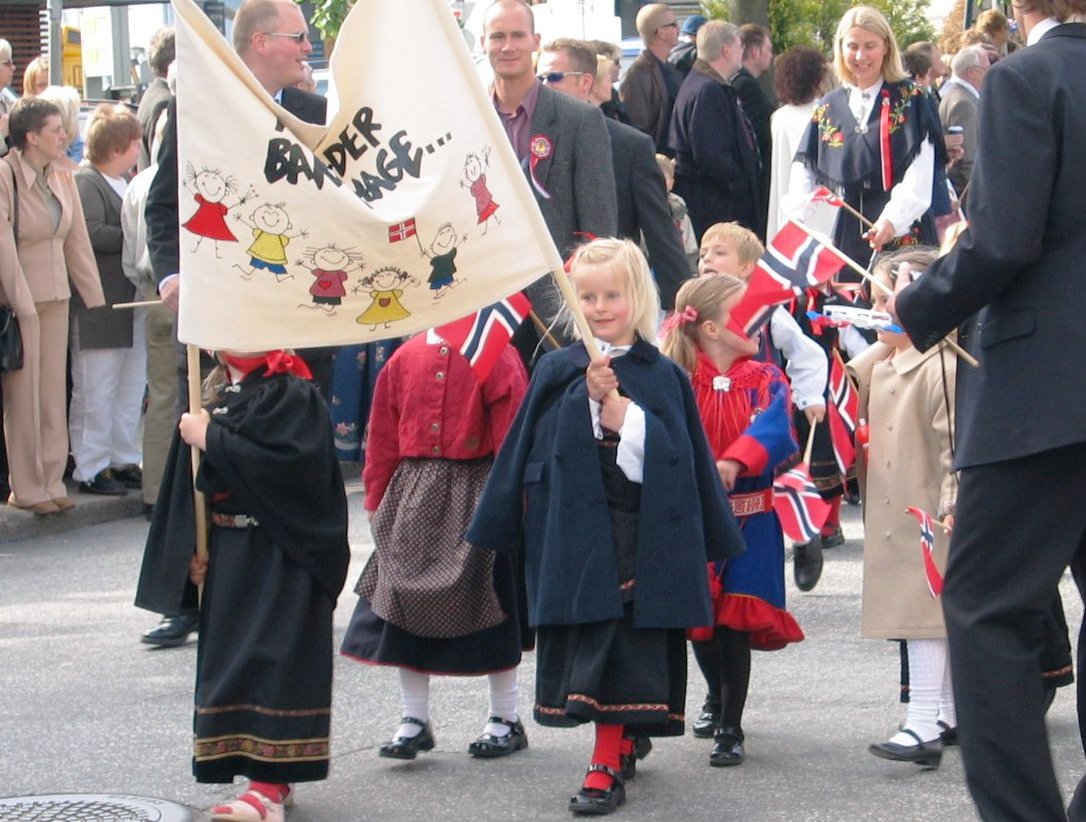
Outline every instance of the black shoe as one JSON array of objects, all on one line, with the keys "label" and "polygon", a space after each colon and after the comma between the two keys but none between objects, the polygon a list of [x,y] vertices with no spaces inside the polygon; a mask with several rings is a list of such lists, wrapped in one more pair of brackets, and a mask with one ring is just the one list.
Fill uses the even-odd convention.
[{"label": "black shoe", "polygon": [[715,744],[711,751],[709,759],[710,765],[715,767],[736,766],[743,764],[745,757],[743,745],[744,736],[741,730],[733,727],[719,728],[715,736]]},{"label": "black shoe", "polygon": [[606,765],[598,764],[593,764],[588,769],[589,773],[596,771],[608,773],[613,780],[610,789],[602,789],[582,787],[574,796],[570,798],[568,806],[570,811],[575,814],[583,814],[604,815],[612,813],[625,802],[626,795],[622,776]]},{"label": "black shoe", "polygon": [[822,549],[830,549],[841,545],[845,543],[845,539],[840,525],[838,524],[830,534],[821,534],[821,545]]},{"label": "black shoe", "polygon": [[907,728],[902,731],[916,739],[916,745],[905,745],[889,742],[870,745],[868,749],[874,755],[881,758],[894,761],[911,762],[928,769],[935,769],[940,766],[944,744],[939,737],[933,740],[926,742],[921,741],[918,735]]},{"label": "black shoe", "polygon": [[707,697],[703,705],[700,713],[697,719],[692,723],[692,732],[695,737],[702,738],[709,738],[713,737],[716,728],[720,721],[720,706]]},{"label": "black shoe", "polygon": [[144,502],[142,508],[143,514],[145,518],[148,522],[152,521],[154,512],[154,504]]},{"label": "black shoe", "polygon": [[852,506],[856,506],[860,504],[861,500],[857,478],[851,478],[845,481],[844,490],[844,498],[848,505]]},{"label": "black shoe", "polygon": [[419,751],[431,751],[435,745],[435,740],[429,723],[412,717],[403,717],[400,724],[413,724],[422,728],[421,732],[413,737],[396,736],[389,742],[381,746],[379,750],[379,757],[405,760],[411,760],[415,759]]},{"label": "black shoe", "polygon": [[108,496],[122,496],[127,494],[127,490],[122,484],[112,477],[109,469],[103,469],[92,480],[79,482],[78,487],[80,492]]},{"label": "black shoe", "polygon": [[179,616],[164,617],[158,626],[145,632],[141,635],[141,643],[162,647],[175,647],[185,644],[190,633],[198,631],[198,616],[194,614],[184,614]]},{"label": "black shoe", "polygon": [[127,489],[137,490],[142,488],[142,470],[138,465],[131,464],[110,469],[113,478]]},{"label": "black shoe", "polygon": [[944,747],[958,746],[958,731],[957,727],[950,727],[947,723],[942,720],[938,720],[938,726],[942,729],[940,737]]},{"label": "black shoe", "polygon": [[632,735],[627,737],[634,747],[632,753],[621,755],[620,759],[621,767],[621,775],[624,782],[628,782],[636,777],[637,760],[645,759],[652,750],[653,745],[650,737]]},{"label": "black shoe", "polygon": [[471,756],[478,758],[498,758],[507,756],[517,751],[528,748],[528,742],[525,729],[521,721],[511,721],[498,717],[488,717],[488,723],[501,724],[509,728],[509,733],[503,736],[496,736],[485,732],[468,745],[468,751]]},{"label": "black shoe", "polygon": [[808,592],[814,589],[820,578],[823,568],[823,557],[820,537],[816,535],[810,542],[795,545],[793,551],[793,567],[795,584],[800,591]]}]

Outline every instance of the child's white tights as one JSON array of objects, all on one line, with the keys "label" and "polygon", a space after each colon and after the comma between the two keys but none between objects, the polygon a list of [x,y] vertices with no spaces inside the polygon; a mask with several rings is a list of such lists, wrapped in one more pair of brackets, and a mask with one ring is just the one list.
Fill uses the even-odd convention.
[{"label": "child's white tights", "polygon": [[[489,715],[511,721],[519,720],[517,709],[519,693],[516,668],[488,675],[489,691]],[[429,723],[429,695],[430,675],[400,667],[401,707],[401,716],[415,718]],[[413,723],[402,723],[395,735],[410,738],[420,733],[422,729]],[[483,732],[498,736],[505,736],[510,730],[504,724],[488,723]]]},{"label": "child's white tights", "polygon": [[946,639],[909,639],[907,643],[909,671],[909,701],[902,731],[891,737],[890,742],[910,746],[915,745],[917,741],[904,730],[912,731],[925,743],[939,737],[942,730],[937,721],[942,718],[951,728],[956,724],[947,655],[948,644]]}]

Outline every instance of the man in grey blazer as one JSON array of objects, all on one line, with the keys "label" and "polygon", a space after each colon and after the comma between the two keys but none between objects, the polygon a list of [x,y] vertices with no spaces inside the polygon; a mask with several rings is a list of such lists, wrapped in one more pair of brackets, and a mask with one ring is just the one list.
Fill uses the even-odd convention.
[{"label": "man in grey blazer", "polygon": [[[564,257],[586,238],[582,235],[615,236],[617,229],[617,210],[610,141],[602,113],[595,107],[556,92],[539,81],[534,74],[531,55],[540,47],[530,6],[518,0],[498,0],[489,7],[484,18],[484,43],[494,74],[492,99],[535,196],[556,247]],[[527,292],[535,313],[549,326],[561,309],[562,299],[550,274],[529,286]],[[527,322],[513,339],[526,363],[533,359],[538,339],[531,324]],[[561,342],[566,337],[558,328],[553,333]]]},{"label": "man in grey blazer", "polygon": [[[671,217],[664,176],[655,158],[654,146],[650,137],[634,128],[610,119],[605,120],[611,142],[618,209],[618,235],[640,244],[643,234],[649,262],[660,294],[661,308],[673,310],[676,291],[692,273],[683,250],[680,233]],[[548,87],[587,102],[595,81],[596,57],[588,42],[560,38],[544,45],[538,57],[537,71]]]},{"label": "man in grey blazer", "polygon": [[[953,184],[960,198],[968,184],[977,155],[979,116],[979,103],[982,83],[990,65],[988,54],[982,46],[976,45],[961,49],[951,61],[952,77],[942,86],[939,113],[944,130],[952,126],[962,127],[964,133],[963,156],[947,168],[947,175]],[[1013,102],[1004,101],[1003,105],[1014,105]]]}]

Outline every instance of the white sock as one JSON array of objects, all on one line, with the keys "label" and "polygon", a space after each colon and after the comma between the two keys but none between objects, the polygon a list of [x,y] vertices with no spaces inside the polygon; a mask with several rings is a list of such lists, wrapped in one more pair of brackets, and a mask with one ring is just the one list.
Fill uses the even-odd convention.
[{"label": "white sock", "polygon": [[[515,722],[519,720],[517,709],[519,695],[519,688],[517,676],[517,667],[509,670],[488,675],[489,691],[489,715],[502,718],[510,722]],[[509,727],[503,724],[488,722],[484,730],[484,734],[490,734],[496,737],[506,736],[510,731]]]},{"label": "white sock", "polygon": [[938,719],[947,725],[947,727],[952,729],[957,727],[956,710],[952,685],[951,668],[949,661],[945,666],[945,670],[940,699],[939,715]]},{"label": "white sock", "polygon": [[[429,710],[428,706],[430,675],[400,667],[401,707],[401,716],[416,718],[425,723],[429,721]],[[423,731],[421,727],[412,723],[402,723],[397,730],[396,735],[409,738],[416,736]]]},{"label": "white sock", "polygon": [[947,639],[908,639],[907,644],[909,664],[910,698],[902,731],[891,737],[890,742],[903,745],[917,745],[916,740],[904,730],[913,731],[924,743],[940,737],[941,730],[937,723],[941,695],[947,663]]}]

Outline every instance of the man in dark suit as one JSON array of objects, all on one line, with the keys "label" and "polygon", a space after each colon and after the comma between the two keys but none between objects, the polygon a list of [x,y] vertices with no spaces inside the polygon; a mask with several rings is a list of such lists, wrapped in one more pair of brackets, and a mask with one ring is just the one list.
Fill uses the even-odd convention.
[{"label": "man in dark suit", "polygon": [[677,67],[668,62],[669,53],[678,42],[678,25],[673,9],[667,3],[651,3],[642,7],[637,14],[636,25],[645,47],[627,71],[620,87],[620,98],[625,105],[630,124],[650,136],[654,141],[658,152],[671,155],[669,144],[669,128],[674,104],[683,76]]},{"label": "man in dark suit", "polygon": [[[657,163],[651,138],[630,126],[607,118],[606,123],[610,139],[618,209],[618,235],[640,243],[643,232],[649,260],[660,293],[661,305],[665,310],[673,309],[675,295],[682,282],[692,274],[683,251],[680,234],[671,218],[664,177]],[[597,60],[588,43],[570,39],[559,39],[544,45],[538,56],[537,72],[549,88],[587,102],[596,79]]]},{"label": "man in dark suit", "polygon": [[[323,97],[292,88],[304,75],[303,65],[312,49],[307,36],[299,40],[297,35],[308,32],[308,26],[299,6],[291,0],[245,0],[235,16],[233,34],[235,50],[264,88],[286,109],[302,120],[324,124],[326,115],[326,102]],[[158,159],[159,169],[151,185],[145,210],[149,253],[163,303],[177,311],[180,282],[180,236],[178,206],[178,172],[176,98],[169,102],[167,125]],[[195,614],[168,617],[158,626],[142,636],[143,643],[164,646],[181,645],[196,625]],[[305,349],[303,356],[326,401],[330,401],[335,348]],[[184,383],[187,370],[183,354],[178,361],[182,382],[179,398],[187,397]]]},{"label": "man in dark suit", "polygon": [[172,95],[167,79],[168,70],[175,58],[175,32],[173,27],[165,27],[155,32],[151,39],[148,50],[148,63],[154,76],[141,98],[136,114],[142,129],[140,149],[136,167],[140,172],[156,160],[151,155],[151,147],[154,141],[155,126],[159,117],[167,107]]},{"label": "man in dark suit", "polygon": [[700,28],[697,36],[698,58],[683,83],[676,101],[671,124],[670,141],[675,153],[676,166],[674,191],[686,201],[698,240],[709,226],[721,221],[736,221],[757,232],[760,214],[759,163],[755,138],[739,108],[737,93],[728,80],[741,66],[742,48],[738,27],[722,21],[710,21]]},{"label": "man in dark suit", "polygon": [[745,24],[739,28],[743,54],[742,65],[729,79],[738,96],[741,110],[754,133],[759,155],[760,225],[754,230],[765,242],[765,211],[768,204],[772,142],[770,119],[774,107],[758,79],[772,66],[774,54],[770,31],[766,27],[756,24]]},{"label": "man in dark suit", "polygon": [[[532,66],[532,53],[540,46],[530,6],[518,0],[498,0],[489,7],[484,18],[484,43],[494,74],[492,100],[536,196],[536,200],[557,249],[565,257],[590,234],[596,236],[614,236],[617,229],[617,210],[610,144],[604,117],[598,108],[555,92],[537,79]],[[550,274],[529,286],[526,292],[538,317],[549,326],[564,303]],[[513,339],[526,363],[530,361],[539,339],[530,323],[525,323]],[[559,341],[565,338],[560,329],[553,329]]]},{"label": "man in dark suit", "polygon": [[[1079,352],[1086,350],[1086,265],[1086,210],[1081,209],[1081,192],[1086,189],[1086,162],[1081,145],[1086,119],[1086,0],[1032,0],[1014,6],[1029,45],[989,69],[980,106],[978,159],[971,176],[972,204],[970,227],[953,250],[897,296],[894,307],[911,339],[923,351],[978,311],[972,345],[981,367],[958,367],[956,465],[962,477],[943,595],[962,750],[968,783],[981,817],[987,820],[1062,820],[1067,817],[1053,769],[1044,722],[1044,694],[1039,671],[1040,622],[1065,567],[1080,569],[1086,557],[1086,514],[1081,500],[1086,483],[1086,389]],[[1071,819],[1082,819],[1082,782],[1071,807]],[[1084,664],[1080,634],[1079,665]]]}]

